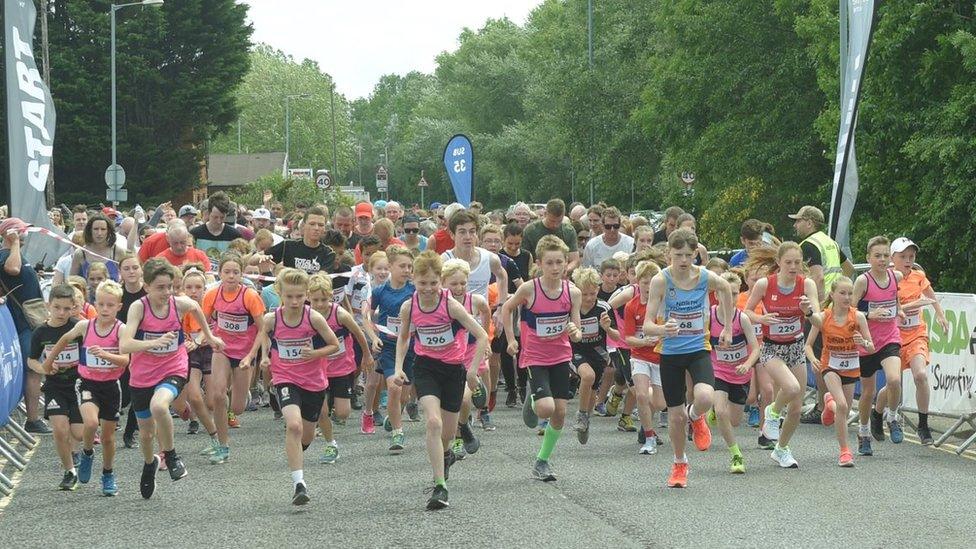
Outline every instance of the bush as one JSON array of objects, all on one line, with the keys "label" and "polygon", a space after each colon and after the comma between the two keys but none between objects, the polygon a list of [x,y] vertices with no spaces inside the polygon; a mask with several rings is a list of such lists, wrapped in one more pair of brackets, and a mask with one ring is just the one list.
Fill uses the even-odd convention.
[{"label": "bush", "polygon": [[274,199],[282,203],[286,211],[294,211],[297,205],[302,204],[307,207],[316,204],[325,204],[332,213],[341,205],[352,206],[355,200],[338,190],[335,186],[325,191],[319,189],[313,181],[302,178],[286,178],[277,173],[259,179],[237,190],[227,193],[233,201],[252,207],[262,204],[264,191],[271,189]]}]

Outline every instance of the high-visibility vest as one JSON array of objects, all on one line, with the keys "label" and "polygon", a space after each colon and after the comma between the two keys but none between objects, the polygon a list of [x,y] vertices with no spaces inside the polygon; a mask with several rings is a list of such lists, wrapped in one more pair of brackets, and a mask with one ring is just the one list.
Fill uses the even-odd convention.
[{"label": "high-visibility vest", "polygon": [[803,242],[809,242],[816,246],[821,256],[821,265],[823,270],[825,298],[829,294],[835,281],[843,274],[841,266],[840,252],[837,243],[834,241],[822,231],[818,231],[808,236]]}]

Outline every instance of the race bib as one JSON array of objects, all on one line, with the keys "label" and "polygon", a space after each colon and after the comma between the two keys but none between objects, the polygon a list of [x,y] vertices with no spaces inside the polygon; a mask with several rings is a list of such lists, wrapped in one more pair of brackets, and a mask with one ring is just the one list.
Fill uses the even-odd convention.
[{"label": "race bib", "polygon": [[687,313],[671,312],[670,318],[678,324],[678,336],[704,335],[704,315],[703,311],[699,310]]},{"label": "race bib", "polygon": [[553,317],[536,317],[536,331],[538,336],[542,338],[550,338],[559,336],[565,331],[568,320],[568,315],[562,315]]},{"label": "race bib", "polygon": [[904,330],[915,328],[921,325],[921,311],[917,309],[909,313],[906,313],[905,319],[900,322],[900,328]]},{"label": "race bib", "polygon": [[[171,342],[164,347],[151,349],[147,352],[154,354],[161,355],[177,352],[179,345],[178,338],[174,338]],[[160,333],[152,332],[144,332],[143,340],[150,341],[163,337],[167,332]]]},{"label": "race bib", "polygon": [[873,302],[874,301],[868,303],[868,310],[869,314],[874,313],[872,316],[876,316],[880,314],[880,318],[875,318],[875,321],[891,321],[895,319],[897,311],[897,306],[895,300],[887,300],[889,301]]},{"label": "race bib", "polygon": [[830,351],[828,367],[833,370],[842,371],[849,371],[859,369],[859,355],[857,351]]},{"label": "race bib", "polygon": [[362,312],[363,306],[365,300],[365,296],[363,292],[357,291],[352,294],[351,305],[354,312],[360,313]]},{"label": "race bib", "polygon": [[235,315],[218,311],[217,316],[217,324],[218,328],[224,331],[234,333],[242,333],[247,331],[248,327],[248,316],[244,315]]},{"label": "race bib", "polygon": [[451,325],[446,323],[446,325],[428,326],[416,326],[416,332],[422,346],[430,348],[443,348],[453,343],[455,339],[455,335]]},{"label": "race bib", "polygon": [[[79,347],[77,343],[74,342],[67,345],[54,359],[54,365],[59,369],[66,369],[75,366],[79,363],[80,357]],[[45,350],[45,355],[46,357],[53,347],[53,345],[48,345]]]},{"label": "race bib", "polygon": [[598,339],[600,327],[598,319],[595,317],[590,317],[581,319],[581,330],[583,341],[593,341]]},{"label": "race bib", "polygon": [[758,338],[762,338],[763,334],[762,324],[761,324],[757,322],[753,325],[753,329],[756,337]]},{"label": "race bib", "polygon": [[299,339],[278,339],[277,342],[278,355],[281,360],[293,362],[304,360],[302,356],[302,349],[313,346],[311,338],[301,338]]},{"label": "race bib", "polygon": [[398,337],[399,335],[402,324],[402,319],[398,316],[390,316],[387,320],[387,329],[392,333],[394,337]]},{"label": "race bib", "polygon": [[779,338],[792,337],[802,333],[802,325],[800,317],[794,317],[781,319],[777,322],[770,325],[769,330],[771,335]]},{"label": "race bib", "polygon": [[337,291],[333,293],[332,303],[334,304],[341,305],[344,297],[344,293]]},{"label": "race bib", "polygon": [[747,344],[744,341],[737,344],[734,344],[728,348],[716,347],[716,357],[719,363],[734,365],[738,365],[744,362],[748,356]]},{"label": "race bib", "polygon": [[[92,354],[90,350],[86,348],[86,367],[92,369],[110,369],[118,367],[106,359],[102,358],[99,358]],[[116,354],[118,353],[118,349],[114,348],[104,348],[103,346],[102,350],[109,353]]]},{"label": "race bib", "polygon": [[341,357],[346,351],[345,341],[346,337],[337,338],[339,343],[337,351],[327,356],[330,359],[335,359]]}]

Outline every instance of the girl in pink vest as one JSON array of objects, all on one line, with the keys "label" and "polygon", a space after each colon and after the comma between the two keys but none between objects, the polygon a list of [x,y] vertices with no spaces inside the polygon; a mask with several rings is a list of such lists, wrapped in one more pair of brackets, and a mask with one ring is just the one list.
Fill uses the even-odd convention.
[{"label": "girl in pink vest", "polygon": [[[426,419],[426,445],[434,479],[432,494],[427,503],[428,511],[448,507],[448,495],[446,487],[450,466],[456,458],[449,445],[454,436],[466,382],[469,389],[477,384],[477,369],[489,346],[487,332],[441,284],[442,260],[434,251],[426,251],[416,259],[413,266],[415,293],[400,309],[401,328],[397,340],[393,381],[401,386],[407,379],[404,369],[404,363],[413,334],[413,349],[416,356],[413,371],[413,382]],[[466,372],[464,361],[466,349],[462,341],[466,336],[461,328],[476,337],[475,352]]]},{"label": "girl in pink vest", "polygon": [[325,358],[339,350],[339,342],[323,316],[307,305],[309,278],[306,272],[298,269],[286,268],[280,272],[275,283],[282,305],[273,312],[265,314],[262,319],[262,329],[239,364],[246,369],[259,353],[270,368],[272,382],[286,425],[285,450],[294,488],[292,505],[304,505],[310,500],[303,472],[303,452],[310,446],[315,434],[315,428],[323,408],[328,381],[325,366]]},{"label": "girl in pink vest", "polygon": [[188,360],[181,320],[185,314],[192,313],[202,327],[204,339],[217,351],[224,349],[224,341],[212,333],[198,304],[188,297],[173,295],[173,284],[179,274],[176,268],[162,258],[152,258],[143,267],[146,296],[129,306],[127,321],[120,334],[119,351],[123,354],[131,354],[129,369],[130,373],[131,401],[138,421],[144,465],[140,485],[141,496],[148,500],[156,490],[155,475],[161,460],[154,453],[154,439],[158,439],[171,478],[176,481],[186,476],[186,468],[175,452],[173,437],[173,423],[169,408],[184,386],[188,376]]}]

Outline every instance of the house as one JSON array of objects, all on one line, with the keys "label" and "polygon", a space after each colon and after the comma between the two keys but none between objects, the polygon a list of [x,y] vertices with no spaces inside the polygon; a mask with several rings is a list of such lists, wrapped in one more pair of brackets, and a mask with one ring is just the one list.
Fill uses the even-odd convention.
[{"label": "house", "polygon": [[[253,182],[265,176],[283,173],[285,162],[285,152],[272,152],[270,153],[224,154],[210,154],[207,159],[204,176],[206,193],[221,191],[230,191]],[[205,194],[201,196],[194,192],[195,203],[206,198]]]}]

